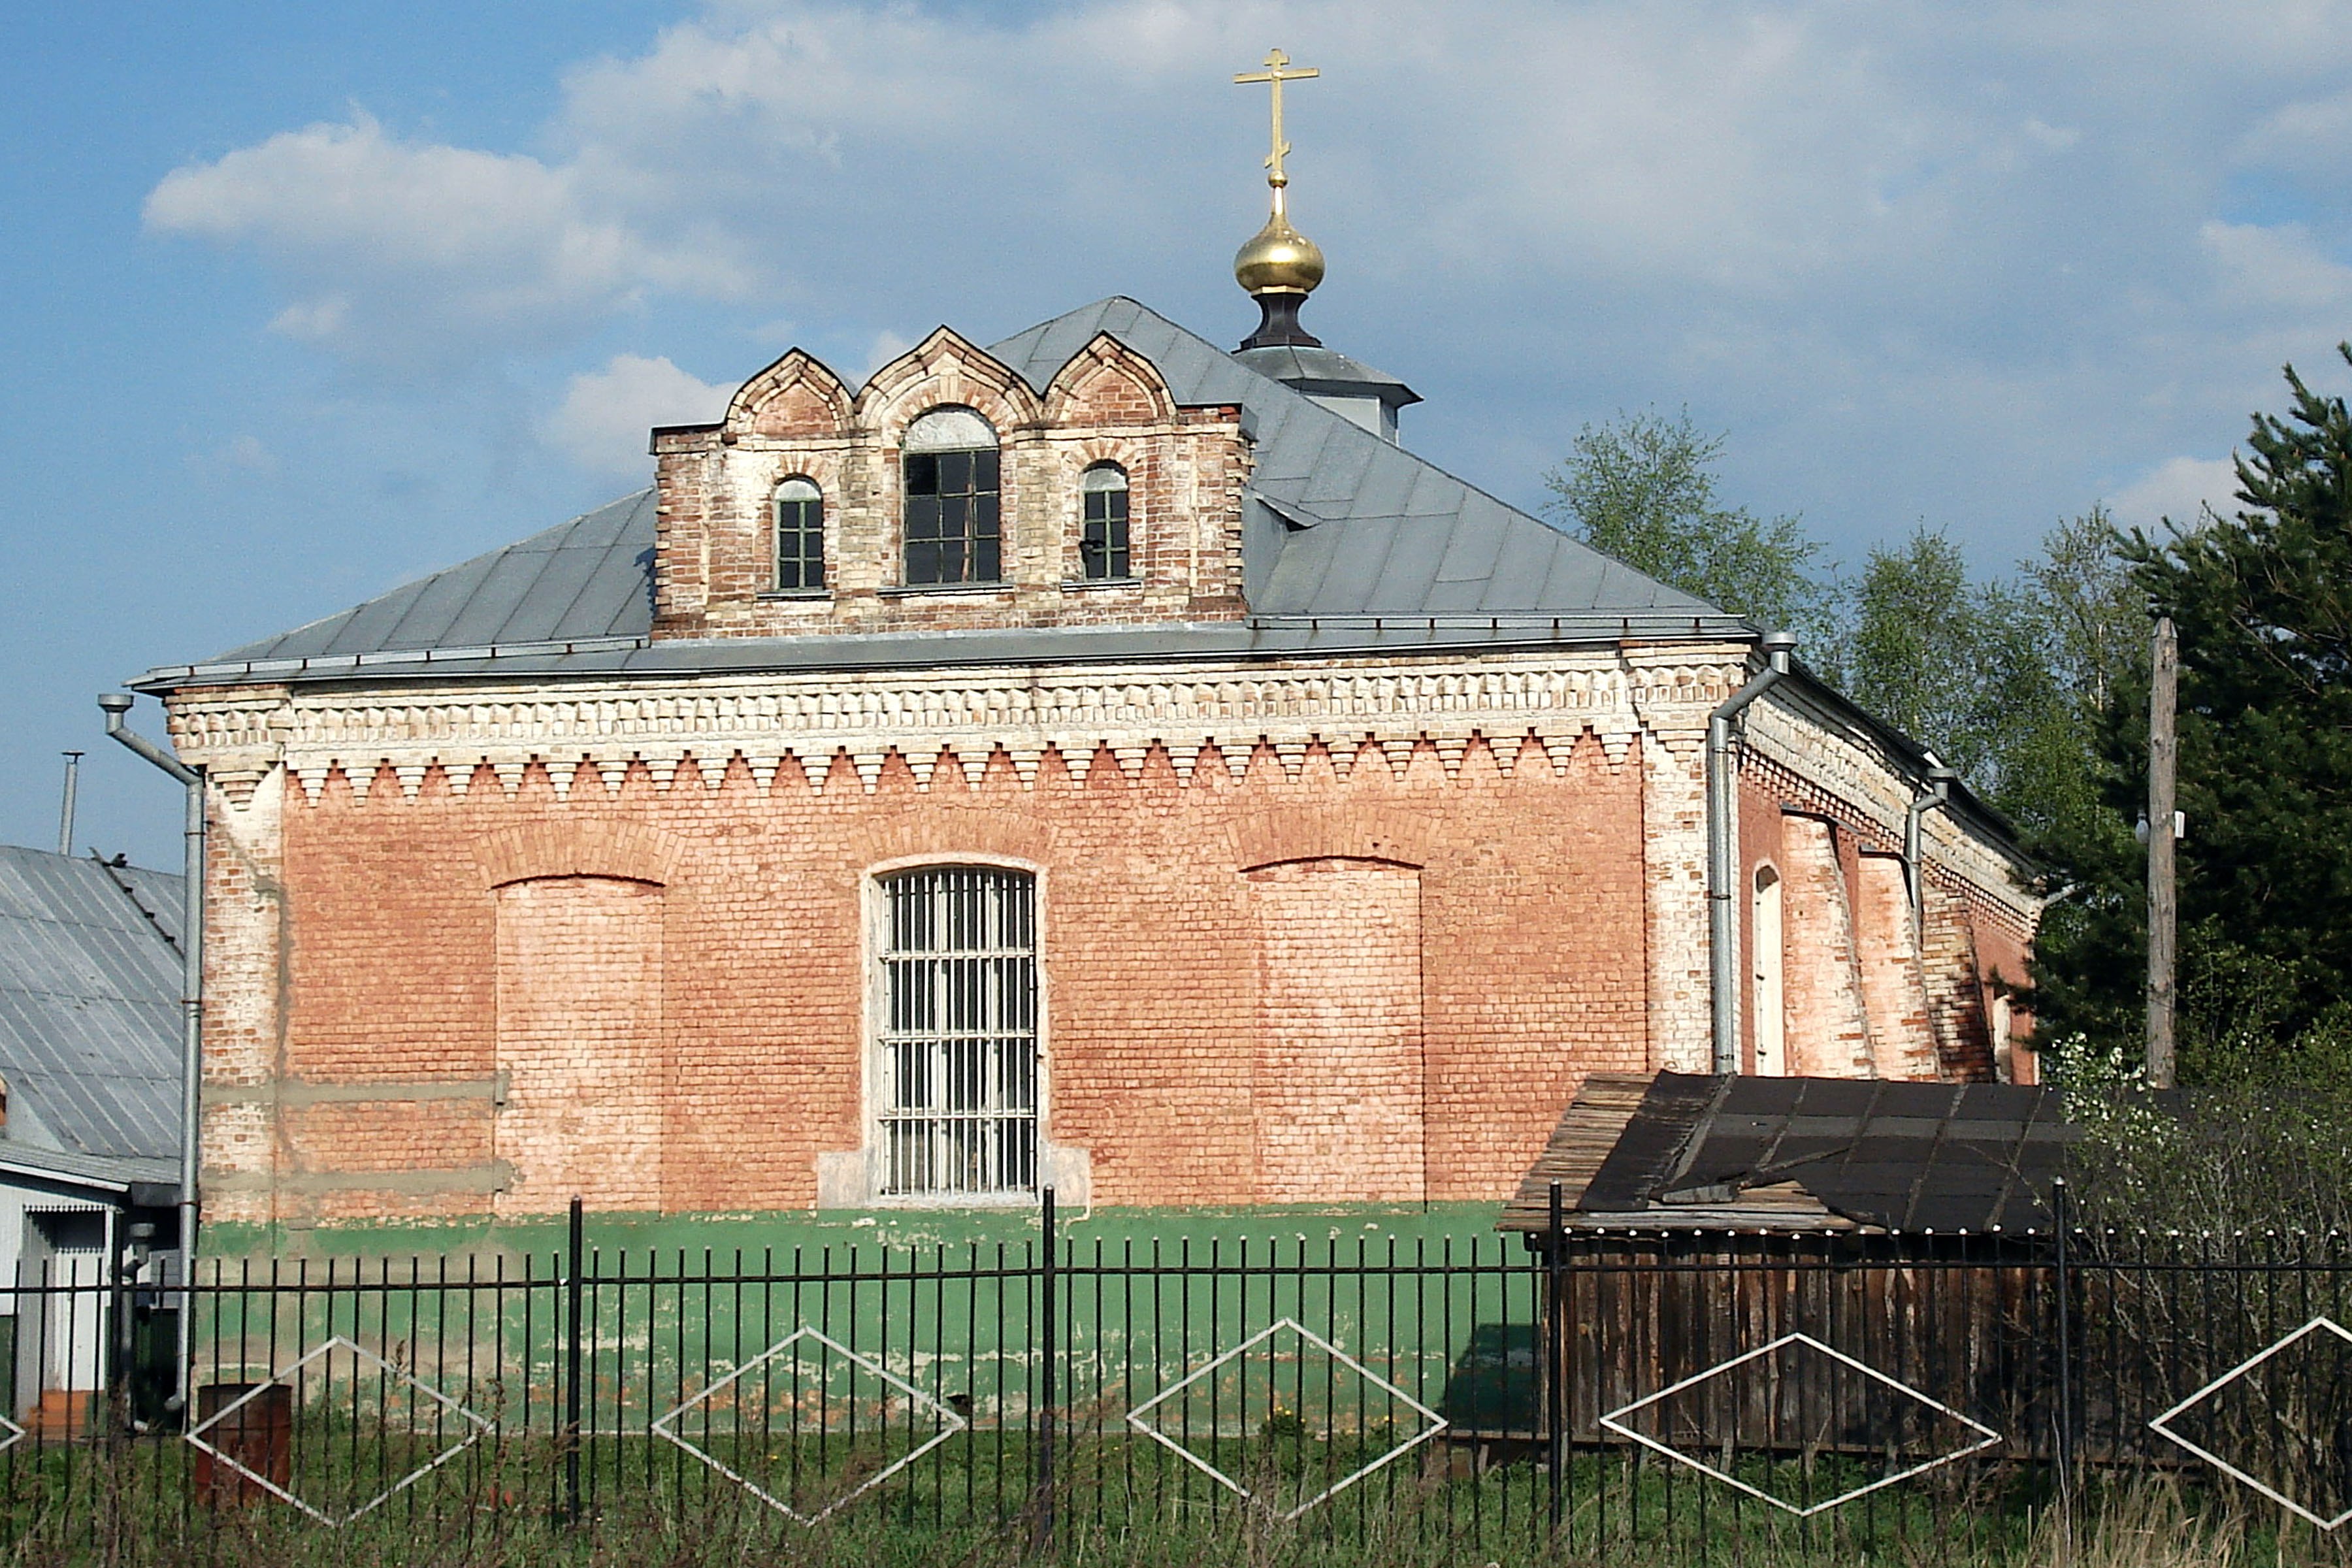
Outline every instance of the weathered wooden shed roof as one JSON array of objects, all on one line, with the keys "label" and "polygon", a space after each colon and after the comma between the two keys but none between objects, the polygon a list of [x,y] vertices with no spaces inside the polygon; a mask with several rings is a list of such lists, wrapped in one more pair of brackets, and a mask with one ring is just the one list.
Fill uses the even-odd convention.
[{"label": "weathered wooden shed roof", "polygon": [[2021,1086],[1660,1073],[1653,1076],[1593,1075],[1571,1104],[1501,1218],[1504,1229],[1539,1233],[1549,1226],[1549,1187],[1558,1182],[1570,1228],[1778,1231],[2019,1232],[2048,1228],[2053,1181],[2063,1173],[2067,1146],[2079,1138],[2055,1090]]}]

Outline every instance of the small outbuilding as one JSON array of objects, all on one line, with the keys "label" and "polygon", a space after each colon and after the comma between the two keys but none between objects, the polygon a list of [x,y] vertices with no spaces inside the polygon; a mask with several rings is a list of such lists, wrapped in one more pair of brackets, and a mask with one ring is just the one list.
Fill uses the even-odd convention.
[{"label": "small outbuilding", "polygon": [[[0,845],[0,1381],[12,1381],[6,1410],[16,1419],[67,1432],[80,1427],[90,1394],[106,1384],[117,1283],[154,1285],[174,1263],[180,1141],[183,879],[128,866]],[[151,1291],[134,1291],[141,1366],[158,1360],[168,1370],[173,1327]]]},{"label": "small outbuilding", "polygon": [[[2047,1413],[2010,1407],[2049,1381],[2034,1373],[2050,1341],[2054,1184],[2081,1131],[2066,1121],[2062,1095],[2042,1087],[1664,1073],[1589,1077],[1499,1220],[1549,1263],[1555,1348],[1571,1440],[1611,1441],[1601,1417],[1782,1342],[1803,1357],[1715,1382],[1654,1415],[1744,1449],[1845,1448],[1866,1453],[1932,1446],[1927,1427],[1891,1437],[1885,1390],[1856,1363],[2016,1435],[2045,1428]],[[1896,1415],[1946,1419],[1906,1397]]]}]

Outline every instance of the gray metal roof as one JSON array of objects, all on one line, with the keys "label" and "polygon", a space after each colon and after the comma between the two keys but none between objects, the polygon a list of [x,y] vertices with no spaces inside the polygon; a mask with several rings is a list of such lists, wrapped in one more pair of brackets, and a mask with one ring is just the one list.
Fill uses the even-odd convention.
[{"label": "gray metal roof", "polygon": [[418,580],[351,609],[219,655],[219,663],[348,656],[356,658],[394,650],[453,649],[639,639],[650,630],[655,500],[649,488],[530,537]]},{"label": "gray metal roof", "polygon": [[1030,329],[989,350],[1039,390],[1097,333],[1107,332],[1156,364],[1181,405],[1238,405],[1256,444],[1256,466],[1244,498],[1244,582],[1252,618],[1237,626],[1149,627],[1108,636],[1053,627],[944,635],[650,641],[655,500],[649,489],[290,632],[236,647],[200,665],[154,669],[136,684],[152,689],[196,681],[596,673],[699,668],[798,668],[994,660],[1034,661],[1099,657],[1328,654],[1576,640],[1752,637],[1748,624],[1595,552],[1552,524],[1507,506],[1129,300],[1114,297]]},{"label": "gray metal roof", "polygon": [[183,916],[182,879],[16,847],[0,847],[0,1073],[8,1089],[6,1124],[0,1131],[0,1157],[58,1168],[37,1151],[56,1151],[75,1169],[89,1159],[172,1162],[179,1147],[181,955],[175,944]]},{"label": "gray metal roof", "polygon": [[1307,393],[1330,392],[1373,396],[1395,409],[1423,400],[1400,379],[1325,347],[1283,344],[1235,350],[1232,357],[1247,367],[1285,384]]}]

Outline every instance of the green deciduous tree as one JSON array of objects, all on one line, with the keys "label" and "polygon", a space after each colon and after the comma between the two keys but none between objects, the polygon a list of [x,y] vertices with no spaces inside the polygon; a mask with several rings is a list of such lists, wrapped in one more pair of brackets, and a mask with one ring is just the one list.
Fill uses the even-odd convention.
[{"label": "green deciduous tree", "polygon": [[1768,629],[1789,628],[1816,645],[1836,631],[1840,596],[1835,575],[1819,563],[1823,551],[1793,516],[1766,518],[1719,503],[1714,470],[1725,438],[1700,433],[1685,409],[1671,420],[1652,413],[1622,414],[1611,424],[1582,426],[1565,462],[1544,477],[1555,498],[1551,509],[1586,542],[1622,562]]},{"label": "green deciduous tree", "polygon": [[1972,778],[1979,777],[1997,742],[1999,724],[1988,675],[2009,661],[1987,657],[1998,652],[2015,610],[2006,591],[1972,582],[1958,549],[1941,532],[1921,527],[1899,546],[1873,546],[1854,587],[1841,662],[1847,692],[1872,711]]}]

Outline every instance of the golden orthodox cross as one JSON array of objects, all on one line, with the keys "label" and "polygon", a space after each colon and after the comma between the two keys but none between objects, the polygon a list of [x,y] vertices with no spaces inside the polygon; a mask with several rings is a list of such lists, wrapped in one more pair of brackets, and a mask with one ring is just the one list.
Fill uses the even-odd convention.
[{"label": "golden orthodox cross", "polygon": [[1283,138],[1283,83],[1320,76],[1318,68],[1286,69],[1290,60],[1278,47],[1270,51],[1264,63],[1266,68],[1260,72],[1237,74],[1234,79],[1236,84],[1268,83],[1271,89],[1271,153],[1265,163],[1270,185],[1278,189],[1287,184],[1283,161],[1291,147]]}]

